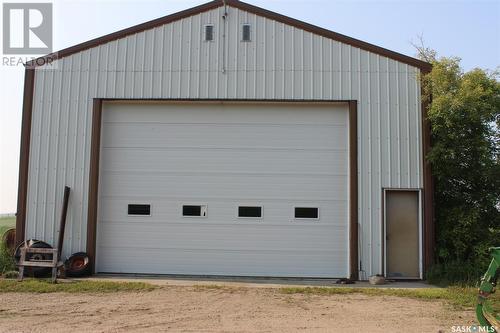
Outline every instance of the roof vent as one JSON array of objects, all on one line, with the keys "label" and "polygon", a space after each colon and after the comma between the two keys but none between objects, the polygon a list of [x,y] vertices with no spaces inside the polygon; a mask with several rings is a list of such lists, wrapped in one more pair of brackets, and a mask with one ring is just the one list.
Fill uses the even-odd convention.
[{"label": "roof vent", "polygon": [[214,39],[214,26],[211,24],[207,24],[209,25],[205,25],[204,30],[204,40],[207,41],[213,41]]},{"label": "roof vent", "polygon": [[251,41],[251,25],[249,24],[243,24],[242,27],[242,41],[248,42]]}]

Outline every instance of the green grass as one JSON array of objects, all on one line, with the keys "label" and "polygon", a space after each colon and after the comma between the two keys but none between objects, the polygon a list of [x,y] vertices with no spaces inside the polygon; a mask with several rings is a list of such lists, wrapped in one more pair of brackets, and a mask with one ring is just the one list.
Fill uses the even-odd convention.
[{"label": "green grass", "polygon": [[0,276],[9,271],[12,271],[16,269],[16,267],[14,259],[10,254],[5,248],[4,244],[0,244]]},{"label": "green grass", "polygon": [[3,217],[1,218],[0,219],[0,235],[4,235],[2,234],[7,230],[11,228],[15,228],[15,217]]},{"label": "green grass", "polygon": [[193,289],[197,291],[210,290],[224,290],[228,288],[230,288],[231,289],[235,287],[229,287],[221,285],[195,285],[194,284]]},{"label": "green grass", "polygon": [[[16,267],[13,259],[4,247],[4,244],[0,243],[0,276],[7,271],[14,270]],[[15,228],[15,217],[5,217],[0,219],[0,242],[4,233],[4,232],[11,228]]]},{"label": "green grass", "polygon": [[[442,300],[457,309],[470,309],[476,306],[477,302],[477,288],[467,287],[450,286],[446,288],[385,288],[363,288],[341,287],[285,287],[277,289],[284,294],[300,294],[325,296],[336,295],[361,294],[369,296],[391,296],[433,301],[434,300]],[[238,287],[219,285],[198,285],[194,286],[195,291],[216,290],[231,292],[245,289],[245,287]],[[489,305],[497,312],[500,305],[500,292],[497,292],[490,296]]]},{"label": "green grass", "polygon": [[433,265],[428,271],[426,275],[426,279],[431,284],[446,287],[452,285],[457,286],[466,286],[473,287],[477,285],[487,268],[491,259],[488,256],[488,260],[484,263],[460,262],[452,262],[437,264]]},{"label": "green grass", "polygon": [[[349,288],[327,287],[290,287],[288,288],[281,288],[280,291],[286,294],[300,294],[323,295],[361,294],[371,296],[392,296],[403,297],[426,300],[441,300],[445,301],[453,306],[460,308],[470,308],[476,306],[477,296],[477,288],[465,287],[432,288],[410,289],[375,288]],[[500,294],[497,293],[493,295],[491,300],[493,303],[500,302]]]},{"label": "green grass", "polygon": [[193,288],[196,291],[216,291],[216,290],[225,292],[233,294],[236,293],[241,292],[243,293],[249,290],[249,288],[242,286],[233,286],[219,285],[215,285],[209,284],[211,285],[194,285]]},{"label": "green grass", "polygon": [[65,292],[66,293],[104,293],[126,291],[130,292],[145,291],[150,291],[156,289],[156,286],[142,282],[124,282],[102,281],[87,281],[83,280],[79,281],[61,282],[54,284],[47,280],[27,279],[21,282],[13,280],[0,280],[0,293],[13,292],[40,293]]}]

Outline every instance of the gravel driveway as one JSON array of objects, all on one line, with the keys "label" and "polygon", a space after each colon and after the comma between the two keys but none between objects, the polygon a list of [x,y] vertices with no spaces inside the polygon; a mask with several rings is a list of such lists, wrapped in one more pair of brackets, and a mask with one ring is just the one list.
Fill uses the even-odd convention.
[{"label": "gravel driveway", "polygon": [[87,332],[363,332],[451,332],[451,325],[470,325],[474,323],[473,311],[456,311],[439,301],[428,301],[388,296],[368,296],[359,294],[322,296],[297,294],[284,294],[277,289],[267,288],[209,288],[193,286],[167,286],[148,292],[125,292],[101,294],[76,294],[58,293],[44,294],[10,293],[0,294],[0,332],[62,332],[66,333]]}]

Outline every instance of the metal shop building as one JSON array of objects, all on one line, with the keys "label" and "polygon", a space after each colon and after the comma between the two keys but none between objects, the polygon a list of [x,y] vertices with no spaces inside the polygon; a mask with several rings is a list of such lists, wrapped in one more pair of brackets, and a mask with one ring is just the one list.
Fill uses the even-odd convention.
[{"label": "metal shop building", "polygon": [[421,94],[421,75],[432,69],[428,63],[236,0],[217,0],[61,50],[27,65],[25,77],[17,225],[18,241],[31,237],[54,244],[57,237],[57,221],[65,185],[72,187],[63,255],[86,250],[95,273],[124,273],[339,278],[365,279],[375,273],[397,278],[420,279],[431,260],[433,247],[432,178],[424,157],[431,141]]}]

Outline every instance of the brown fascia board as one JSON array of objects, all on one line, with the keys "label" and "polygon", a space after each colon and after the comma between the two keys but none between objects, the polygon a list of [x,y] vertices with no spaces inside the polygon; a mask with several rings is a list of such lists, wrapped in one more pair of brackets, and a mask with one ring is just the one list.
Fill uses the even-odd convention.
[{"label": "brown fascia board", "polygon": [[33,60],[27,63],[26,66],[36,67],[44,64],[49,61],[63,58],[81,51],[131,35],[207,11],[224,5],[224,1],[229,6],[233,7],[279,22],[343,43],[410,65],[418,68],[424,73],[430,72],[432,68],[431,64],[366,42],[344,35],[289,17],[246,3],[236,0],[215,0],[204,4],[141,24],[106,35],[50,54]]}]

